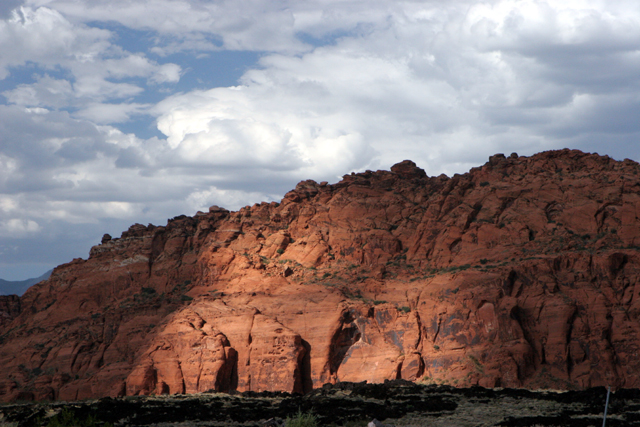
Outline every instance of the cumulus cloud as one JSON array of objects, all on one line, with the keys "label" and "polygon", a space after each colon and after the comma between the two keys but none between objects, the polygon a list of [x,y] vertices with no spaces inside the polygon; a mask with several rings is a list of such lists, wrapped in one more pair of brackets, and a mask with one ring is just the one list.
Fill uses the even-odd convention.
[{"label": "cumulus cloud", "polygon": [[130,28],[141,29],[151,29],[157,32],[163,40],[155,51],[169,53],[178,49],[219,49],[222,45],[225,49],[298,52],[308,50],[308,46],[295,37],[295,20],[289,3],[265,0],[234,2],[212,2],[200,0],[147,0],[132,2],[123,0],[109,1],[93,1],[89,4],[63,0],[46,1],[30,0],[28,4],[39,5],[44,3],[61,11],[73,19],[84,22],[111,20]]},{"label": "cumulus cloud", "polygon": [[10,19],[0,21],[0,48],[3,54],[0,60],[0,79],[8,76],[10,67],[20,66],[30,61],[34,61],[46,67],[53,67],[63,62],[68,62],[76,59],[89,61],[99,52],[109,47],[108,39],[110,35],[108,31],[83,26],[75,27],[56,10],[43,7],[35,10],[27,7],[22,7],[13,11]]},{"label": "cumulus cloud", "polygon": [[316,175],[322,171],[330,176],[365,165],[370,161],[374,153],[347,116],[340,117],[339,108],[327,108],[321,115],[310,106],[305,106],[304,99],[312,99],[316,88],[312,88],[296,96],[286,96],[292,94],[265,93],[269,89],[262,86],[242,86],[234,88],[222,88],[171,97],[158,104],[158,128],[167,135],[167,141],[181,161],[193,164],[208,164],[212,166],[279,171],[295,170],[299,176],[302,170]]},{"label": "cumulus cloud", "polygon": [[[263,200],[276,200],[300,179],[336,181],[340,175],[355,170],[386,168],[410,157],[432,175],[465,171],[497,152],[529,154],[546,149],[569,147],[639,159],[640,65],[640,5],[631,2],[515,0],[463,1],[316,0],[310,2],[258,0],[231,2],[195,0],[96,0],[88,3],[71,0],[28,0],[8,18],[0,21],[0,80],[28,68],[33,75],[4,90],[7,105],[0,105],[0,192],[1,232],[17,241],[34,235],[115,232],[132,222],[164,222],[164,218],[205,209],[210,203],[235,208]],[[180,86],[180,94],[167,89],[183,81],[193,63],[177,65],[176,54],[198,57],[214,50],[240,50],[260,52],[260,62],[250,65],[234,87]],[[149,114],[165,138],[142,138],[124,126]],[[124,48],[118,30],[148,37],[140,50]]]},{"label": "cumulus cloud", "polygon": [[612,155],[623,152],[632,157],[640,155],[633,143],[639,131],[635,117],[638,110],[637,77],[640,10],[637,6],[611,7],[599,2],[554,3],[541,1],[503,1],[481,3],[469,2],[443,6],[440,2],[374,3],[371,13],[353,14],[358,2],[330,3],[323,9],[286,3],[297,20],[295,30],[321,38],[336,31],[345,31],[330,43],[295,56],[285,52],[263,56],[258,67],[245,73],[238,87],[194,91],[167,98],[152,109],[158,116],[157,123],[179,160],[191,165],[206,163],[220,167],[269,169],[294,176],[328,179],[344,171],[390,165],[405,158],[413,158],[431,173],[459,173],[483,161],[489,153],[514,150],[524,154],[568,146],[590,150],[600,145],[604,134],[617,145],[608,149]]},{"label": "cumulus cloud", "polygon": [[182,70],[180,66],[176,64],[165,64],[155,70],[150,79],[151,83],[174,83],[179,81],[181,74]]},{"label": "cumulus cloud", "polygon": [[[71,22],[58,11],[47,7],[32,8],[23,7],[13,10],[11,19],[0,20],[0,49],[4,53],[0,58],[0,79],[8,77],[10,71],[29,65],[35,68],[34,82],[18,84],[15,88],[2,92],[8,103],[29,107],[40,107],[78,111],[77,117],[89,118],[100,124],[127,122],[131,115],[142,114],[146,106],[128,100],[143,93],[145,89],[136,79],[146,79],[147,83],[157,85],[179,82],[182,71],[181,66],[172,63],[160,64],[141,53],[129,53],[113,43],[113,34],[109,31]],[[62,77],[55,77],[51,73],[62,74]],[[108,102],[118,100],[125,102]]]},{"label": "cumulus cloud", "polygon": [[66,106],[74,102],[74,91],[72,85],[68,80],[52,78],[47,74],[36,77],[36,82],[32,84],[22,84],[12,90],[6,91],[3,94],[10,103],[25,106],[37,106],[59,108]]},{"label": "cumulus cloud", "polygon": [[32,234],[37,232],[41,229],[38,223],[34,221],[25,219],[12,219],[5,221],[0,221],[0,236],[5,237],[24,237],[25,235]]}]

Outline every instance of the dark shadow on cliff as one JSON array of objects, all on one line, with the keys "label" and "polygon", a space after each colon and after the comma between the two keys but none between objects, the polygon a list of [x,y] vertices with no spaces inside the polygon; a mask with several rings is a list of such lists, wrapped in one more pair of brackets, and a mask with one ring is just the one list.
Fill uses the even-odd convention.
[{"label": "dark shadow on cliff", "polygon": [[311,358],[311,346],[306,340],[302,340],[302,344],[305,349],[305,353],[300,365],[301,372],[302,390],[305,395],[313,390],[313,382],[311,376],[311,366],[310,362]]}]

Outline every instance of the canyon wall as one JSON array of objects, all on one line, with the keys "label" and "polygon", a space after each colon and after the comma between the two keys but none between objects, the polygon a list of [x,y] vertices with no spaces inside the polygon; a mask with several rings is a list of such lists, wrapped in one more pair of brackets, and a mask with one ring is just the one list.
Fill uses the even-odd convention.
[{"label": "canyon wall", "polygon": [[395,379],[466,386],[578,389],[595,386],[640,387],[640,165],[568,149],[526,157],[495,155],[486,164],[462,175],[431,177],[408,160],[383,171],[349,174],[336,184],[302,181],[278,203],[262,203],[233,212],[215,206],[205,213],[173,218],[164,226],[134,224],[117,239],[105,235],[101,244],[92,248],[88,260],[77,259],[56,268],[49,279],[31,288],[21,297],[0,297],[0,396],[2,400],[83,399],[88,397],[215,391],[279,390],[304,393],[325,383]]}]

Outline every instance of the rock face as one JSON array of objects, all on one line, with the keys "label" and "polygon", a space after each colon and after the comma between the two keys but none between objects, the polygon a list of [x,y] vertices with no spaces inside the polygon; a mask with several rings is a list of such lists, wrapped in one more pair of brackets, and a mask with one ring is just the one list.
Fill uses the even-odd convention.
[{"label": "rock face", "polygon": [[12,295],[4,296],[0,295],[0,328],[4,324],[10,323],[20,312],[20,298],[16,295]]},{"label": "rock face", "polygon": [[495,155],[487,163],[463,175],[429,177],[410,160],[393,166],[392,170],[351,174],[335,184],[302,181],[278,203],[262,203],[233,212],[217,207],[191,217],[178,216],[163,226],[134,225],[119,238],[105,239],[91,250],[89,260],[78,259],[57,268],[48,280],[29,289],[19,300],[19,312],[0,305],[0,399],[80,399],[89,397],[192,392],[215,390],[306,392],[325,383],[403,379],[467,386],[575,389],[597,386],[640,388],[640,164],[564,149],[526,157]]}]

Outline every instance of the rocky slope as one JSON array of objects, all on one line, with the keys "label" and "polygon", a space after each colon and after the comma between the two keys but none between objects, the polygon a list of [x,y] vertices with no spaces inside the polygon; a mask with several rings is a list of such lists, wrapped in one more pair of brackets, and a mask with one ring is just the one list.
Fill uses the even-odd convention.
[{"label": "rocky slope", "polygon": [[78,399],[91,397],[234,390],[306,392],[327,382],[354,381],[378,382],[394,378],[468,386],[570,389],[606,385],[631,388],[640,387],[640,219],[640,167],[637,163],[562,149],[526,157],[495,155],[484,165],[463,175],[431,177],[408,160],[383,171],[347,175],[337,184],[302,181],[278,203],[261,203],[232,212],[213,206],[208,213],[176,217],[163,226],[134,225],[119,238],[104,237],[101,244],[92,248],[88,260],[78,259],[56,268],[49,279],[29,289],[19,300],[19,313],[6,314],[0,331],[0,399]]},{"label": "rocky slope", "polygon": [[0,328],[4,324],[10,323],[20,312],[20,298],[16,295],[12,295],[4,296],[0,295]]}]

